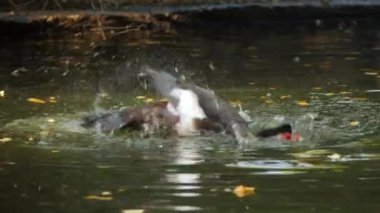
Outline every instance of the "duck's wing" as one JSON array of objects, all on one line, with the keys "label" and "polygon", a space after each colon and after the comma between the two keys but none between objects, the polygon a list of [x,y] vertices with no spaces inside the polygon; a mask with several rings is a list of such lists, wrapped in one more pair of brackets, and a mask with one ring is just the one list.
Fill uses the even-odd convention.
[{"label": "duck's wing", "polygon": [[239,142],[245,142],[247,138],[254,138],[248,127],[247,123],[238,113],[233,107],[221,99],[212,91],[198,86],[194,84],[181,83],[173,76],[166,72],[154,70],[146,67],[145,72],[152,80],[153,87],[157,93],[168,99],[171,104],[176,107],[182,101],[180,95],[176,94],[175,90],[180,89],[190,91],[196,95],[197,103],[205,114],[207,118],[216,123],[220,123],[227,131],[234,135]]},{"label": "duck's wing", "polygon": [[196,93],[199,99],[199,104],[203,109],[208,118],[214,121],[222,124],[227,131],[234,135],[237,140],[241,143],[246,143],[255,139],[255,136],[251,132],[248,126],[248,124],[231,105],[227,103],[217,96],[214,91],[207,89],[201,87],[194,84],[189,84],[188,87],[189,88]]},{"label": "duck's wing", "polygon": [[109,133],[122,128],[126,125],[127,125],[126,121],[123,119],[122,114],[124,114],[129,111],[126,109],[122,109],[124,110],[104,112],[100,114],[96,113],[89,114],[82,117],[82,126],[87,128],[91,127],[95,128],[97,132],[104,133]]}]

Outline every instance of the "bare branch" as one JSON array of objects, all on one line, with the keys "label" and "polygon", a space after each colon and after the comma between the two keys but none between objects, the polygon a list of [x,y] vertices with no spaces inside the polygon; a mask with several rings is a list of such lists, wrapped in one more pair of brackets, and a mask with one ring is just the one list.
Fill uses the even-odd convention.
[{"label": "bare branch", "polygon": [[63,8],[59,2],[59,0],[54,0],[55,4],[57,5],[60,10],[63,10]]},{"label": "bare branch", "polygon": [[16,4],[13,0],[8,0],[9,3],[13,6],[17,13],[18,12],[20,11],[20,6]]}]

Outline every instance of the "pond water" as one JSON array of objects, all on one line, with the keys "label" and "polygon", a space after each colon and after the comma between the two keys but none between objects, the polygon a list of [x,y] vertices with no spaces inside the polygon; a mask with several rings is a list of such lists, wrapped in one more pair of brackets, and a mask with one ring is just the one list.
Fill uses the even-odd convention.
[{"label": "pond water", "polygon": [[[104,40],[93,34],[45,35],[27,39],[0,37],[0,89],[4,94],[0,99],[0,212],[120,212],[124,210],[139,209],[148,212],[189,211],[226,212],[380,212],[380,53],[380,21],[361,19],[357,20],[315,20],[290,23],[276,22],[269,26],[256,25],[245,28],[218,27],[206,29],[133,32]],[[211,88],[224,99],[233,103],[240,102],[253,118],[254,125],[262,127],[281,121],[289,121],[304,140],[297,142],[283,142],[275,140],[257,141],[243,147],[226,135],[212,135],[190,138],[155,138],[141,139],[138,134],[120,133],[112,135],[103,135],[79,127],[80,118],[85,112],[144,104],[144,100],[136,96],[155,97],[141,88],[134,78],[141,68],[146,65],[183,75],[200,85]],[[255,188],[255,193],[239,197],[232,192],[239,184]],[[108,93],[106,97],[98,98],[99,92]]]}]

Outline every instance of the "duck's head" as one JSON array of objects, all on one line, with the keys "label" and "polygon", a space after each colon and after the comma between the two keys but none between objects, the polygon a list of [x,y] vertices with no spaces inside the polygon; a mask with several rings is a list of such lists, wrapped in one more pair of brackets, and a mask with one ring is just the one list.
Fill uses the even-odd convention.
[{"label": "duck's head", "polygon": [[170,74],[166,72],[162,71],[157,71],[149,67],[144,67],[137,77],[138,77],[138,82],[146,89],[148,89],[156,91],[159,95],[164,97],[168,97],[170,93],[174,88],[178,87],[178,82],[176,78]]}]

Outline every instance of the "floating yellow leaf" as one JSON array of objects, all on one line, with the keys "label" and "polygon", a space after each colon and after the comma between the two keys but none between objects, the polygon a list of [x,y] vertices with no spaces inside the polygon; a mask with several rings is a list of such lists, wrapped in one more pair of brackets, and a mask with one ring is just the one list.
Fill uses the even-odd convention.
[{"label": "floating yellow leaf", "polygon": [[154,98],[148,98],[143,101],[146,103],[150,103],[154,102]]},{"label": "floating yellow leaf", "polygon": [[279,98],[282,99],[287,99],[291,97],[291,95],[283,95]]},{"label": "floating yellow leaf", "polygon": [[240,198],[243,197],[247,196],[252,195],[255,193],[255,188],[253,187],[249,187],[242,185],[240,185],[234,188],[233,192],[236,196]]},{"label": "floating yellow leaf", "polygon": [[326,96],[331,96],[335,95],[335,93],[325,93]]},{"label": "floating yellow leaf", "polygon": [[136,96],[136,99],[140,100],[145,99],[147,98],[144,96]]},{"label": "floating yellow leaf", "polygon": [[91,195],[87,195],[83,197],[84,199],[89,200],[96,200],[105,201],[109,201],[113,200],[113,197],[109,196],[105,196]]},{"label": "floating yellow leaf", "polygon": [[8,137],[3,137],[5,138],[0,138],[0,142],[3,143],[9,142],[12,141],[12,138]]},{"label": "floating yellow leaf", "polygon": [[351,121],[350,124],[350,126],[355,127],[359,126],[360,122],[358,121]]},{"label": "floating yellow leaf", "polygon": [[322,87],[313,87],[315,88],[311,88],[314,90],[322,90]]},{"label": "floating yellow leaf", "polygon": [[52,103],[57,103],[56,98],[54,96],[50,96],[52,97],[49,97],[49,102]]},{"label": "floating yellow leaf", "polygon": [[6,91],[2,90],[0,92],[0,97],[5,97],[5,92]]},{"label": "floating yellow leaf", "polygon": [[100,194],[103,196],[112,196],[112,193],[109,191],[104,191]]},{"label": "floating yellow leaf", "polygon": [[376,72],[366,72],[363,74],[367,75],[372,76],[376,76],[379,74]]},{"label": "floating yellow leaf", "polygon": [[125,209],[120,212],[122,213],[142,213],[146,212],[142,209]]},{"label": "floating yellow leaf", "polygon": [[55,123],[55,119],[51,118],[50,118],[46,121],[50,123]]},{"label": "floating yellow leaf", "polygon": [[46,102],[44,100],[36,98],[31,97],[27,99],[28,102],[41,104],[45,104]]},{"label": "floating yellow leaf", "polygon": [[55,153],[59,153],[61,151],[57,150],[53,150],[50,152]]},{"label": "floating yellow leaf", "polygon": [[309,106],[309,103],[305,100],[299,100],[301,101],[297,101],[297,104],[300,106],[304,107]]}]

